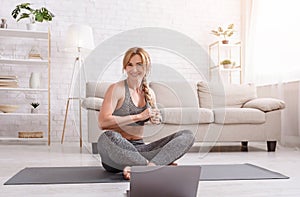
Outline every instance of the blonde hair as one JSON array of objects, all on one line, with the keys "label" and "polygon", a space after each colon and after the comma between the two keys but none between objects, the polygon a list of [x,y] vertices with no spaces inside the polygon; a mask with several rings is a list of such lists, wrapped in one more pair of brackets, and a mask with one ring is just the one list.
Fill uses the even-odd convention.
[{"label": "blonde hair", "polygon": [[149,91],[149,88],[146,77],[147,77],[150,72],[151,67],[151,63],[149,55],[143,48],[135,47],[128,49],[125,54],[123,60],[123,70],[125,70],[125,69],[128,64],[130,60],[134,55],[138,55],[141,57],[143,66],[145,66],[146,72],[146,73],[142,80],[141,89],[143,90],[145,97],[146,101],[148,102],[151,107],[151,108],[155,108],[155,104],[154,104],[153,100]]}]

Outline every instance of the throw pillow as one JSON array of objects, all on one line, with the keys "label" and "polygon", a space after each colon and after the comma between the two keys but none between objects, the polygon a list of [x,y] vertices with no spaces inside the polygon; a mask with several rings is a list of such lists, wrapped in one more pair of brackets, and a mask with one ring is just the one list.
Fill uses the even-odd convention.
[{"label": "throw pillow", "polygon": [[253,108],[258,109],[262,111],[267,112],[280,109],[284,109],[285,107],[285,102],[281,100],[273,98],[257,98],[252,100],[251,100],[247,102],[243,105],[243,108]]}]

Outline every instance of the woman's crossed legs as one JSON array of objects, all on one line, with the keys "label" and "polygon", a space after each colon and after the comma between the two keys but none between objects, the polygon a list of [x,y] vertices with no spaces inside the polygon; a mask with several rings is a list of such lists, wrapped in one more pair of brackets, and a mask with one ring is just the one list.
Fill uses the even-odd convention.
[{"label": "woman's crossed legs", "polygon": [[152,142],[148,144],[144,144],[142,140],[136,141],[130,141],[122,137],[118,132],[112,131],[106,131],[99,137],[97,147],[99,153],[101,157],[103,167],[108,171],[113,172],[123,172],[124,178],[129,179],[130,177],[130,170],[129,166],[148,165],[167,165],[171,164],[176,160],[183,156],[190,148],[194,142],[194,136],[192,132],[188,130],[182,130],[156,141]]}]

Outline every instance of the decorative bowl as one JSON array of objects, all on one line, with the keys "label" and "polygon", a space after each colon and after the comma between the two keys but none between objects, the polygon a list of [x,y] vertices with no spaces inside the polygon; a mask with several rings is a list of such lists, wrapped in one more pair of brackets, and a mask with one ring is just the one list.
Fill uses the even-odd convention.
[{"label": "decorative bowl", "polygon": [[0,111],[2,111],[4,113],[12,113],[16,111],[19,107],[20,106],[14,105],[0,105]]}]

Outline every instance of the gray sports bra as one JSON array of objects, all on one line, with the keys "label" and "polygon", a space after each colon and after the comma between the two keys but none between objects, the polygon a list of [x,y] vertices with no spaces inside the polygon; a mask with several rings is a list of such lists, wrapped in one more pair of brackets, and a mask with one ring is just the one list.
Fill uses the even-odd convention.
[{"label": "gray sports bra", "polygon": [[[132,115],[138,114],[142,112],[149,107],[148,101],[147,103],[146,101],[146,105],[142,107],[138,107],[134,104],[130,95],[129,88],[126,80],[124,80],[125,90],[125,98],[123,103],[121,107],[117,109],[113,112],[113,115],[119,116],[123,116]],[[146,122],[150,119],[146,119],[148,120],[138,121],[134,123],[128,124],[130,126],[143,126],[145,122]]]}]

